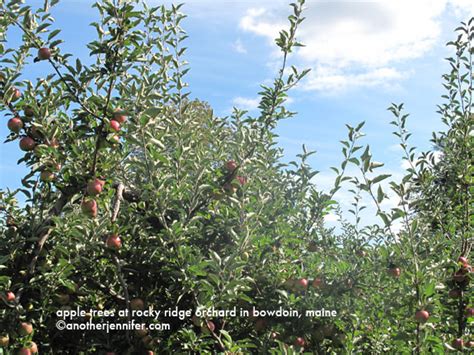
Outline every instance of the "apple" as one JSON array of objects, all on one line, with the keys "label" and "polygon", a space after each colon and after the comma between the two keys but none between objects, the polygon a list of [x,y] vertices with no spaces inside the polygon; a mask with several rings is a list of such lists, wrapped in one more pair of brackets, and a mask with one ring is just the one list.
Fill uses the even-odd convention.
[{"label": "apple", "polygon": [[211,321],[206,321],[205,326],[204,324],[201,328],[201,331],[204,333],[209,333],[214,332],[215,328],[215,324]]},{"label": "apple", "polygon": [[36,143],[31,137],[26,136],[21,139],[19,143],[20,149],[24,151],[31,151],[35,149]]},{"label": "apple", "polygon": [[466,316],[469,317],[474,317],[474,308],[470,307],[471,308],[467,308],[465,314],[466,312]]},{"label": "apple", "polygon": [[428,320],[430,315],[429,314],[426,310],[420,310],[415,313],[415,319],[417,322],[424,323]]},{"label": "apple", "polygon": [[241,185],[245,185],[247,182],[247,178],[242,176],[237,176],[236,178],[239,182]]},{"label": "apple", "polygon": [[67,294],[59,293],[61,294],[56,295],[56,300],[59,304],[64,305],[68,304],[70,301],[70,296]]},{"label": "apple", "polygon": [[0,347],[5,347],[9,345],[9,340],[10,340],[8,335],[0,335]]},{"label": "apple", "polygon": [[366,257],[367,255],[366,251],[363,249],[359,249],[356,251],[356,255],[359,257]]},{"label": "apple", "polygon": [[32,118],[34,116],[35,112],[31,106],[25,106],[23,110],[24,114],[27,118]]},{"label": "apple", "polygon": [[130,308],[133,310],[143,310],[145,307],[144,301],[140,298],[132,298],[134,299],[130,300]]},{"label": "apple", "polygon": [[84,200],[81,205],[82,212],[87,215],[95,218],[97,215],[97,203],[96,201],[91,199],[92,200]]},{"label": "apple", "polygon": [[93,179],[95,180],[89,182],[86,189],[88,194],[94,196],[99,194],[102,192],[103,188],[105,182],[101,180],[97,179]]},{"label": "apple", "polygon": [[148,331],[145,325],[143,323],[139,329],[135,329],[135,335],[140,338],[141,338],[145,337],[148,333]]},{"label": "apple", "polygon": [[6,293],[5,298],[7,302],[11,302],[15,301],[15,294],[13,292],[9,291],[7,292]]},{"label": "apple", "polygon": [[31,323],[29,322],[20,322],[19,333],[23,336],[25,336],[31,334],[33,331],[33,327]]},{"label": "apple", "polygon": [[392,277],[397,278],[399,277],[401,273],[401,269],[398,267],[389,267],[387,270],[388,275]]},{"label": "apple", "polygon": [[109,235],[106,241],[106,246],[111,249],[119,250],[121,248],[122,244],[120,237],[116,234]]},{"label": "apple", "polygon": [[323,279],[319,277],[318,277],[314,279],[312,283],[312,287],[317,288],[321,287],[324,283]]},{"label": "apple", "polygon": [[459,270],[453,274],[453,280],[456,282],[461,283],[465,281],[466,279],[466,271],[463,270]]},{"label": "apple", "polygon": [[448,294],[448,297],[453,298],[459,298],[461,296],[462,292],[461,290],[457,289],[451,289]]},{"label": "apple", "polygon": [[28,348],[24,348],[26,347],[22,348],[18,351],[18,353],[16,354],[21,355],[31,355],[32,353],[30,349]]},{"label": "apple", "polygon": [[32,354],[37,354],[38,352],[38,347],[36,343],[32,341],[31,341],[27,344],[27,348],[31,351]]},{"label": "apple", "polygon": [[233,172],[237,168],[237,164],[234,160],[230,160],[225,163],[225,167],[229,172]]},{"label": "apple", "polygon": [[49,60],[51,57],[51,52],[49,48],[43,47],[38,50],[38,53],[37,58],[40,60]]},{"label": "apple", "polygon": [[14,87],[10,89],[12,90],[11,91],[9,96],[12,96],[11,101],[14,102],[21,98],[22,95],[20,90]]},{"label": "apple", "polygon": [[304,278],[299,278],[295,283],[295,289],[300,290],[306,290],[308,286],[308,280]]},{"label": "apple", "polygon": [[226,192],[230,194],[233,194],[237,192],[237,186],[231,183],[225,183],[223,187]]},{"label": "apple", "polygon": [[114,144],[118,144],[120,141],[120,136],[118,135],[114,135],[112,136],[107,140],[111,143]]},{"label": "apple", "polygon": [[120,130],[120,124],[119,122],[115,120],[111,120],[109,124],[111,129],[116,132],[119,132]]},{"label": "apple", "polygon": [[319,247],[317,243],[313,241],[311,241],[308,246],[308,251],[311,252],[317,252],[319,249]]},{"label": "apple", "polygon": [[332,324],[324,324],[322,327],[322,331],[325,337],[331,337],[336,333],[336,329],[334,325]]},{"label": "apple", "polygon": [[153,338],[149,335],[146,336],[141,339],[141,340],[145,348],[147,348],[151,347],[153,342]]},{"label": "apple", "polygon": [[294,342],[294,345],[300,347],[304,347],[306,344],[306,342],[304,338],[302,337],[297,337]]},{"label": "apple", "polygon": [[191,319],[193,324],[198,327],[201,327],[202,325],[202,319],[197,316],[194,314]]},{"label": "apple", "polygon": [[255,324],[255,328],[257,332],[260,332],[264,330],[266,326],[266,320],[262,318],[257,319],[257,320]]},{"label": "apple", "polygon": [[464,345],[464,343],[463,339],[459,338],[453,340],[451,345],[452,345],[453,348],[458,349],[462,349]]},{"label": "apple", "polygon": [[474,348],[474,340],[470,340],[468,341],[464,344],[466,348]]},{"label": "apple", "polygon": [[463,266],[468,265],[468,259],[466,257],[462,256],[461,255],[458,259],[458,263],[462,264]]},{"label": "apple", "polygon": [[46,145],[52,148],[58,148],[60,144],[59,145],[59,141],[55,138],[50,138],[52,139],[47,140]]},{"label": "apple", "polygon": [[118,108],[114,110],[113,119],[114,120],[120,123],[121,124],[127,121],[127,117],[122,110],[123,109]]},{"label": "apple", "polygon": [[43,170],[42,172],[41,170],[40,177],[41,181],[46,182],[50,182],[54,180],[55,176],[53,173],[47,170]]},{"label": "apple", "polygon": [[14,117],[10,119],[7,124],[8,128],[13,132],[17,133],[17,135],[24,126],[23,121],[18,117]]}]

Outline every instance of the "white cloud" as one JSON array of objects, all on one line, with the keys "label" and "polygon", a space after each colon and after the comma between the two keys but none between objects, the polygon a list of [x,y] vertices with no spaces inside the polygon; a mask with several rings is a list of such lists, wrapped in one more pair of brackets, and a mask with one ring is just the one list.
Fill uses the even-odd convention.
[{"label": "white cloud", "polygon": [[329,66],[327,67],[319,67],[310,73],[306,82],[302,87],[303,90],[308,90],[325,91],[331,93],[335,93],[343,90],[349,87],[371,87],[375,86],[388,87],[392,87],[393,83],[407,76],[407,72],[401,72],[394,68],[390,68],[386,67],[371,69],[361,73],[355,73],[348,69],[337,69]]},{"label": "white cloud", "polygon": [[238,53],[245,54],[247,53],[247,50],[243,44],[240,38],[239,38],[232,44],[232,48]]},{"label": "white cloud", "polygon": [[232,100],[234,105],[240,109],[249,110],[253,110],[257,109],[260,102],[260,98],[253,98],[237,97]]},{"label": "white cloud", "polygon": [[[387,0],[371,1],[323,1],[319,0],[308,3],[303,24],[298,33],[298,39],[307,46],[297,50],[297,58],[314,69],[307,81],[306,89],[320,91],[338,91],[352,87],[365,87],[374,86],[391,87],[409,74],[397,68],[399,64],[422,56],[432,49],[439,39],[441,32],[441,15],[449,10],[462,15],[464,20],[467,12],[474,13],[473,1],[463,0],[424,0],[410,1],[406,0],[392,1]],[[240,22],[240,29],[265,37],[274,48],[274,40],[280,29],[288,27],[283,15],[287,8],[265,3],[265,7],[250,8]]]}]

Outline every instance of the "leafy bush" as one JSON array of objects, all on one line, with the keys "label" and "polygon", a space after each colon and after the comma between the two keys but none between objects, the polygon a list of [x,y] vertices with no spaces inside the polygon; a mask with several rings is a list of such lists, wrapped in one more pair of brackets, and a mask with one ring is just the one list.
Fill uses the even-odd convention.
[{"label": "leafy bush", "polygon": [[[305,350],[315,353],[442,353],[448,349],[473,347],[472,324],[471,268],[467,263],[472,241],[473,172],[472,45],[474,19],[458,28],[459,38],[450,43],[456,50],[451,72],[444,77],[447,93],[438,109],[447,131],[433,135],[434,150],[418,154],[410,144],[403,104],[392,104],[393,126],[410,167],[402,181],[386,183],[391,176],[382,173],[368,146],[362,144],[364,122],[348,129],[347,139],[342,142],[343,161],[335,170],[334,186],[329,192],[316,189],[317,174],[306,162],[311,153],[304,148],[297,161],[284,165],[274,129],[279,121],[295,115],[284,107],[288,91],[309,72],[287,64],[293,49],[301,45],[296,38],[304,1],[293,4],[288,28],[275,40],[282,53],[282,65],[272,85],[262,87],[258,117],[236,109],[230,117],[217,118],[207,103],[190,99],[184,80],[187,70],[180,6],[149,7],[145,2],[98,1],[94,5],[101,17],[96,40],[88,44],[93,64],[87,65],[63,51],[49,10],[57,1],[46,1],[43,8],[34,9],[15,0],[1,4],[1,109],[10,120],[8,142],[18,142],[25,155],[19,162],[31,168],[18,191],[1,191],[0,255],[1,329],[0,345],[7,352],[38,346],[42,353],[155,352],[291,353]],[[87,310],[75,323],[108,321],[114,324],[132,320],[130,315],[119,316],[118,310],[161,309],[162,313],[155,319],[134,317],[134,322],[147,324],[149,331],[70,331],[57,329],[58,311]],[[353,195],[352,221],[342,218],[340,229],[328,228],[323,221],[328,212],[344,215],[334,196],[345,185]],[[34,61],[49,61],[52,72],[34,83],[21,77],[26,66],[30,64],[33,50]],[[373,202],[381,224],[363,225],[360,214],[364,197]],[[248,315],[197,317],[196,312],[213,307],[218,310],[248,311]],[[23,44],[17,48],[8,48],[7,31],[13,26],[23,31]],[[303,316],[259,316],[254,310],[294,310]],[[400,201],[397,207],[385,212],[382,206],[390,188]],[[324,318],[310,312],[323,309],[336,311],[338,315]],[[88,313],[88,309],[117,312],[108,317]],[[185,315],[164,315],[167,309],[192,312]],[[169,324],[169,329],[152,330],[151,324]],[[348,165],[357,167],[358,174],[347,176]],[[26,203],[18,203],[18,194],[26,195]]]}]

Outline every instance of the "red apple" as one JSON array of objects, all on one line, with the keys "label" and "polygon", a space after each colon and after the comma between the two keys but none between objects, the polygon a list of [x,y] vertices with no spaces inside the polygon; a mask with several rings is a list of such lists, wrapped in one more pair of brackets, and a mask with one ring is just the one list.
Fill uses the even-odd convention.
[{"label": "red apple", "polygon": [[43,170],[40,174],[40,179],[44,182],[50,182],[54,180],[55,176],[53,173],[47,170]]},{"label": "red apple", "polygon": [[23,121],[18,117],[14,117],[9,120],[7,124],[8,127],[12,132],[19,133],[20,131],[24,126]]},{"label": "red apple", "polygon": [[307,289],[308,285],[308,280],[304,278],[301,278],[297,280],[295,284],[295,288],[298,290],[303,290]]},{"label": "red apple", "polygon": [[20,149],[24,151],[31,151],[35,149],[36,143],[32,138],[27,136],[22,138],[19,143]]},{"label": "red apple", "polygon": [[465,344],[464,344],[466,348],[474,348],[474,341],[472,340],[467,341]]},{"label": "red apple", "polygon": [[24,111],[24,115],[28,118],[32,118],[34,116],[35,112],[31,106],[25,106],[23,110]]},{"label": "red apple", "polygon": [[424,323],[428,320],[430,315],[429,314],[426,310],[420,310],[415,313],[415,319],[417,322]]},{"label": "red apple", "polygon": [[474,317],[474,308],[470,307],[471,308],[467,308],[465,314],[466,312],[466,316],[469,317]]},{"label": "red apple", "polygon": [[31,355],[32,353],[30,349],[28,348],[22,348],[18,351],[18,355]]},{"label": "red apple", "polygon": [[234,160],[230,160],[225,163],[225,165],[226,169],[230,172],[232,172],[237,168],[237,164]]},{"label": "red apple", "polygon": [[304,338],[302,337],[297,337],[294,342],[294,345],[300,347],[304,347],[306,344],[306,342]]},{"label": "red apple", "polygon": [[140,298],[132,298],[134,299],[130,300],[130,308],[133,310],[143,310],[145,307],[144,301]]},{"label": "red apple", "polygon": [[51,57],[51,52],[49,48],[43,47],[38,50],[38,54],[37,56],[39,60],[49,60]]},{"label": "red apple", "polygon": [[324,283],[323,279],[318,277],[314,279],[312,283],[312,287],[317,288],[321,287]]},{"label": "red apple", "polygon": [[114,135],[112,136],[107,140],[111,143],[114,144],[118,144],[120,141],[120,136],[118,135]]},{"label": "red apple", "polygon": [[459,270],[453,274],[453,280],[456,282],[461,283],[465,281],[466,279],[466,272],[468,271],[463,270]]},{"label": "red apple", "polygon": [[463,339],[459,338],[452,340],[452,347],[456,349],[462,349],[464,345],[464,343]]},{"label": "red apple", "polygon": [[458,259],[458,263],[462,264],[463,266],[468,265],[468,259],[466,257],[462,256],[461,255]]},{"label": "red apple", "polygon": [[33,327],[31,323],[29,322],[21,322],[20,325],[19,329],[19,333],[23,336],[25,336],[31,334],[33,331]]},{"label": "red apple", "polygon": [[119,236],[115,234],[109,235],[106,241],[106,246],[111,249],[119,250],[121,248],[122,244],[121,240]]},{"label": "red apple", "polygon": [[11,302],[15,301],[15,294],[13,292],[9,291],[7,293],[6,291],[5,299],[7,302]]},{"label": "red apple", "polygon": [[211,321],[206,321],[205,326],[204,324],[201,328],[201,330],[203,333],[207,333],[214,332],[215,328],[215,324]]},{"label": "red apple", "polygon": [[94,180],[89,182],[86,189],[88,194],[93,196],[97,195],[101,193],[103,189],[104,183],[103,181],[98,179],[94,179]]},{"label": "red apple", "polygon": [[81,205],[82,212],[87,215],[95,218],[97,215],[97,202],[94,200],[84,200]]},{"label": "red apple", "polygon": [[459,298],[461,296],[462,292],[461,290],[457,289],[451,289],[448,294],[448,297],[453,298]]},{"label": "red apple", "polygon": [[22,95],[20,90],[14,87],[11,90],[11,97],[12,102],[14,102],[21,98]]},{"label": "red apple", "polygon": [[42,137],[42,133],[38,127],[36,126],[32,126],[30,130],[30,134],[33,138],[37,139],[41,139]]},{"label": "red apple", "polygon": [[241,185],[245,185],[247,182],[247,178],[242,176],[237,176],[236,178],[239,182]]},{"label": "red apple", "polygon": [[38,347],[36,343],[32,341],[31,341],[27,344],[27,348],[31,351],[32,354],[37,354],[38,352]]},{"label": "red apple", "polygon": [[194,325],[198,327],[202,326],[202,319],[197,316],[194,314],[191,319]]},{"label": "red apple", "polygon": [[226,192],[230,194],[233,194],[237,192],[238,187],[235,185],[231,183],[225,183],[223,187]]},{"label": "red apple", "polygon": [[387,271],[388,275],[392,277],[397,278],[399,277],[401,273],[401,269],[398,267],[391,267],[387,269]]},{"label": "red apple", "polygon": [[119,122],[115,120],[111,120],[110,123],[110,127],[113,131],[118,132],[120,131],[120,124]]},{"label": "red apple", "polygon": [[114,120],[122,124],[122,123],[126,122],[127,118],[127,117],[124,113],[120,108],[116,108],[113,115],[113,120]]}]

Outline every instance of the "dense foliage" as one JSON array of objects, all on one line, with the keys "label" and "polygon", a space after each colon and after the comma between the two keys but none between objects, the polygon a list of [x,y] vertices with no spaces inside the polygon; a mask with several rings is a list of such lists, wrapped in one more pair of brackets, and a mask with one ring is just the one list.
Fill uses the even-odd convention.
[{"label": "dense foliage", "polygon": [[[97,39],[88,44],[91,59],[86,64],[63,51],[49,9],[59,1],[48,0],[38,9],[13,0],[0,3],[0,109],[12,133],[6,138],[26,153],[20,162],[31,168],[20,189],[1,191],[0,256],[0,346],[5,354],[41,352],[58,354],[184,352],[207,353],[290,353],[304,351],[316,353],[441,353],[473,347],[474,304],[469,259],[473,234],[473,59],[474,18],[456,30],[459,35],[451,44],[456,54],[449,60],[452,70],[443,77],[446,94],[438,110],[447,130],[433,135],[433,151],[418,153],[410,144],[404,105],[391,104],[394,130],[409,166],[402,181],[391,181],[362,139],[364,123],[348,128],[347,139],[342,141],[342,163],[334,169],[334,189],[319,191],[317,174],[306,162],[311,153],[304,148],[297,161],[284,165],[274,129],[280,120],[295,116],[284,107],[288,91],[309,72],[287,64],[297,46],[296,31],[302,20],[303,0],[293,4],[288,28],[275,40],[282,53],[282,65],[272,85],[262,87],[258,117],[236,109],[230,117],[217,118],[207,103],[190,99],[184,78],[189,68],[183,58],[185,53],[181,6],[148,7],[144,1],[100,0],[94,4],[102,20],[92,24],[97,30]],[[58,310],[176,309],[193,311],[191,315],[136,319],[151,328],[136,331],[70,331],[57,329]],[[192,316],[196,311],[211,308],[222,310],[249,310],[249,316]],[[348,220],[337,202],[337,191],[347,187],[354,197]],[[32,82],[23,76],[26,66],[49,63],[45,77]],[[368,226],[361,218],[365,198],[374,206],[381,223]],[[252,310],[299,310],[303,317],[258,316]],[[324,217],[330,213],[341,214],[341,228],[327,228]],[[389,188],[396,196],[399,205],[389,210],[383,210]],[[9,35],[22,32],[22,46],[9,48]],[[305,311],[324,309],[338,312],[334,317],[319,317]],[[105,318],[89,313],[73,322],[99,322]],[[132,319],[115,314],[107,319],[118,324]],[[171,329],[153,330],[149,323],[169,324]],[[350,166],[359,169],[353,177],[346,174]]]}]

